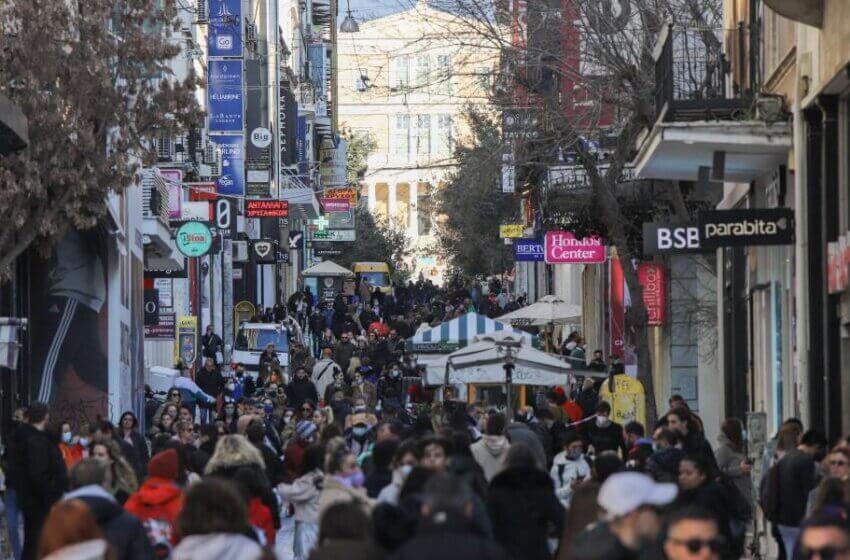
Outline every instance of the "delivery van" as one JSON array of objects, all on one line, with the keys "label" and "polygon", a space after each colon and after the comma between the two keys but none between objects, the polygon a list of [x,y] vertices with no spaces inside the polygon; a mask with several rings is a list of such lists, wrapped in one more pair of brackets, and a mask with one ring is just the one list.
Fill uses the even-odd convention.
[{"label": "delivery van", "polygon": [[357,262],[353,264],[353,271],[359,284],[362,278],[368,278],[369,282],[373,289],[378,286],[384,293],[391,293],[390,269],[387,263],[379,262]]}]

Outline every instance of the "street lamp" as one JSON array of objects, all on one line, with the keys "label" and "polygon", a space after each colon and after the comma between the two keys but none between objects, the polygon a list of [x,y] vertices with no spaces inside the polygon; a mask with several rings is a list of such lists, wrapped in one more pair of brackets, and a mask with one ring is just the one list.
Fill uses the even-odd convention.
[{"label": "street lamp", "polygon": [[522,345],[521,340],[504,339],[495,341],[496,348],[499,355],[504,357],[505,382],[506,392],[507,412],[506,416],[509,421],[513,419],[514,409],[513,411],[512,393],[513,371],[516,366],[515,361],[515,353],[518,352]]},{"label": "street lamp", "polygon": [[345,33],[355,33],[359,32],[359,25],[353,17],[351,13],[350,7],[350,3],[347,3],[346,17],[344,19],[340,27],[340,32]]}]

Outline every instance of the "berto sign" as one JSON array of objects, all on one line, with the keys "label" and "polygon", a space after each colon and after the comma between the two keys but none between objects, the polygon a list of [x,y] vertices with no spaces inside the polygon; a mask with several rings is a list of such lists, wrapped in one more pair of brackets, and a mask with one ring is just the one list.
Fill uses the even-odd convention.
[{"label": "berto sign", "polygon": [[708,249],[736,246],[786,245],[794,243],[794,211],[786,208],[769,209],[727,210],[705,211],[698,213],[699,239],[701,247]]},{"label": "berto sign", "polygon": [[176,241],[178,250],[184,255],[188,257],[199,257],[204,255],[211,249],[213,237],[209,227],[200,222],[185,222],[178,230],[176,234]]},{"label": "berto sign", "polygon": [[545,235],[544,242],[545,260],[546,264],[582,264],[603,263],[606,259],[606,247],[599,236],[589,236],[579,240],[572,232],[564,231],[548,231]]}]

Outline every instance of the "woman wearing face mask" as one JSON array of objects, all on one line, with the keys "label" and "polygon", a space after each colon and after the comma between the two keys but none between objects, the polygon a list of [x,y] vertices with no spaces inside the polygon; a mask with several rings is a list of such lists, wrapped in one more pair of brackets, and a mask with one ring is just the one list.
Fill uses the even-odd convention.
[{"label": "woman wearing face mask", "polygon": [[61,423],[61,439],[59,444],[59,448],[67,468],[70,470],[74,464],[83,458],[83,449],[79,442],[79,438],[72,433],[70,422],[66,420]]},{"label": "woman wearing face mask", "polygon": [[319,522],[319,498],[323,487],[324,473],[325,447],[317,445],[311,445],[305,449],[298,473],[298,478],[291,484],[280,483],[277,487],[278,493],[289,503],[293,505],[295,526],[293,541],[293,547],[295,560],[307,560],[317,541]]},{"label": "woman wearing face mask", "polygon": [[356,457],[348,448],[344,440],[339,437],[328,442],[325,463],[325,478],[323,488],[319,498],[319,516],[333,504],[343,502],[354,502],[368,514],[374,502],[367,496],[363,487],[365,480],[364,474],[357,466]]},{"label": "woman wearing face mask", "polygon": [[406,440],[399,445],[394,455],[392,465],[393,470],[392,481],[378,493],[377,502],[398,505],[400,491],[407,477],[410,473],[419,463],[421,459],[421,451],[416,441],[412,440]]},{"label": "woman wearing face mask", "polygon": [[613,451],[619,454],[624,459],[628,457],[628,450],[626,446],[622,426],[610,420],[611,409],[610,405],[605,401],[601,401],[597,404],[596,411],[596,417],[594,421],[586,424],[585,441],[588,451],[592,446],[593,456],[599,455],[605,451]]},{"label": "woman wearing face mask", "polygon": [[360,459],[360,456],[370,449],[370,445],[373,437],[373,431],[371,426],[363,422],[358,422],[352,426],[348,434],[347,440],[351,452]]},{"label": "woman wearing face mask", "polygon": [[562,451],[555,456],[550,473],[550,477],[554,483],[556,496],[560,501],[564,508],[569,508],[575,488],[584,480],[590,476],[590,468],[584,457],[583,443],[578,433],[574,429],[564,433],[562,440]]},{"label": "woman wearing face mask", "polygon": [[403,393],[403,382],[399,363],[394,363],[390,367],[378,381],[377,386],[377,397],[382,407],[391,402],[398,408],[402,407]]},{"label": "woman wearing face mask", "polygon": [[227,427],[228,433],[236,433],[237,424],[239,415],[235,402],[229,401],[224,404],[224,405],[217,421],[223,422],[226,427]]}]

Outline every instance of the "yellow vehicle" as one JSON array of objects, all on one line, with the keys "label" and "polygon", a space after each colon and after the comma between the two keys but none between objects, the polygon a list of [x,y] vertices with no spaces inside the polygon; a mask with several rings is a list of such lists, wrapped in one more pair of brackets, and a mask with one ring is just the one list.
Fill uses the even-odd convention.
[{"label": "yellow vehicle", "polygon": [[381,262],[354,262],[353,268],[358,284],[362,278],[368,278],[371,288],[379,287],[383,293],[387,293],[391,292],[390,270],[388,264]]}]

